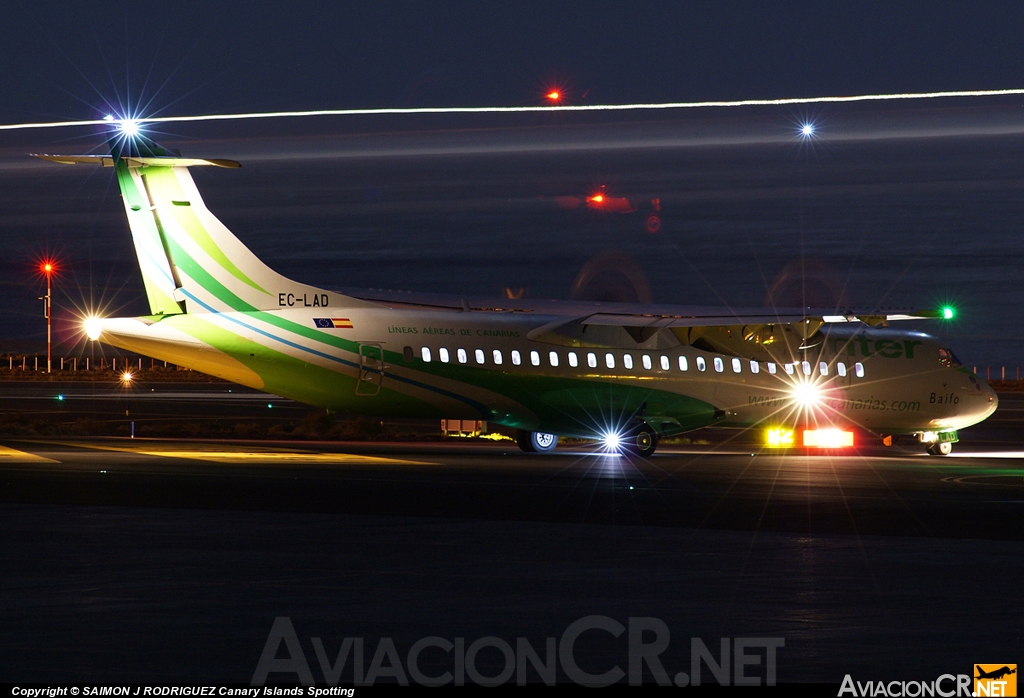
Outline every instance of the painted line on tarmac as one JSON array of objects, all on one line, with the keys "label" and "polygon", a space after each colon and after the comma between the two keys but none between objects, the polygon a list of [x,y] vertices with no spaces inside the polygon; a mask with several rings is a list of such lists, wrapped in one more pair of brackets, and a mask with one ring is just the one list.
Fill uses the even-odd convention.
[{"label": "painted line on tarmac", "polygon": [[131,446],[112,445],[81,442],[64,442],[60,445],[72,447],[159,457],[178,458],[228,464],[294,464],[298,465],[363,464],[420,465],[439,465],[434,462],[401,459],[345,453],[327,453],[308,451],[292,451],[268,447],[248,446],[236,450],[213,444],[195,444],[187,448],[166,444],[141,443]]},{"label": "painted line on tarmac", "polygon": [[60,461],[40,456],[8,447],[0,445],[0,465],[11,463],[60,463]]}]

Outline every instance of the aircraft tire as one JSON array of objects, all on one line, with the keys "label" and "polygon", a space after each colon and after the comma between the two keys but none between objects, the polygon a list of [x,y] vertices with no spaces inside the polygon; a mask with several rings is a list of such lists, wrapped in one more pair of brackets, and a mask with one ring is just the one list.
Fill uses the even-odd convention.
[{"label": "aircraft tire", "polygon": [[952,442],[941,442],[930,445],[927,450],[929,455],[942,456],[946,456],[950,454],[952,450]]},{"label": "aircraft tire", "polygon": [[648,458],[653,455],[657,447],[658,439],[657,433],[652,427],[645,423],[631,432],[624,440],[624,444],[623,448],[630,453],[644,458]]},{"label": "aircraft tire", "polygon": [[649,214],[645,220],[645,226],[648,233],[655,234],[660,231],[662,224],[660,216],[656,214]]},{"label": "aircraft tire", "polygon": [[533,453],[545,453],[553,451],[557,445],[558,439],[557,435],[543,432],[539,432],[518,430],[516,440],[517,444],[522,451]]}]

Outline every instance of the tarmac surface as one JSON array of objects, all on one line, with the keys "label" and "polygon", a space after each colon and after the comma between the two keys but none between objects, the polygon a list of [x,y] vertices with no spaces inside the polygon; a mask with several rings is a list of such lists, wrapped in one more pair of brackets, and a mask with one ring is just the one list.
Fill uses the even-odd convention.
[{"label": "tarmac surface", "polygon": [[[950,458],[928,457],[911,443],[813,455],[763,450],[737,437],[709,446],[663,447],[649,461],[603,454],[591,447],[561,447],[552,455],[521,454],[509,443],[339,443],[92,438],[0,439],[0,647],[0,680],[24,682],[250,682],[276,617],[289,617],[315,680],[323,682],[343,638],[364,638],[364,667],[387,637],[402,660],[420,638],[501,638],[514,649],[522,637],[544,658],[545,638],[560,638],[577,619],[600,614],[628,626],[630,618],[657,618],[671,631],[671,642],[660,656],[669,678],[691,671],[692,638],[699,638],[719,660],[721,638],[745,638],[782,638],[776,663],[779,682],[862,680],[931,680],[943,673],[970,673],[974,662],[1016,662],[1022,646],[1024,547],[1024,447],[1019,436],[1024,400],[1005,394],[997,416],[963,436]],[[575,644],[576,663],[591,674],[629,665],[627,636],[590,629]],[[419,666],[428,676],[454,671],[453,655],[434,648],[421,653]],[[474,665],[481,675],[500,675],[505,657],[493,647],[478,651]],[[763,650],[745,673],[766,681],[768,657]],[[270,680],[295,681],[295,673],[271,673]],[[341,683],[353,681],[351,661],[341,673]],[[322,638],[323,661],[312,638]],[[558,681],[570,680],[559,663]],[[703,682],[715,680],[705,664]]]}]

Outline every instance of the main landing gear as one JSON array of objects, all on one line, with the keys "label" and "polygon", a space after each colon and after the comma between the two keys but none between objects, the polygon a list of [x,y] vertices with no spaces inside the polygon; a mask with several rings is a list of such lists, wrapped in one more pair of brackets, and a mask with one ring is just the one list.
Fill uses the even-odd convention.
[{"label": "main landing gear", "polygon": [[558,441],[558,436],[550,433],[519,430],[516,437],[517,444],[522,451],[527,452],[546,453],[554,450]]},{"label": "main landing gear", "polygon": [[[658,434],[650,425],[643,423],[626,431],[614,442],[606,441],[606,448],[612,451],[619,451],[646,458],[652,456],[657,448],[658,440]],[[518,430],[516,437],[517,444],[522,451],[532,453],[547,453],[554,450],[558,442],[558,436],[552,433]]]},{"label": "main landing gear", "polygon": [[656,449],[658,441],[658,436],[656,431],[652,427],[644,423],[634,429],[629,431],[622,441],[622,449],[630,453],[645,458],[652,456]]},{"label": "main landing gear", "polygon": [[927,449],[927,453],[930,455],[938,455],[945,456],[950,454],[952,450],[952,442],[940,442],[938,443],[930,444]]}]

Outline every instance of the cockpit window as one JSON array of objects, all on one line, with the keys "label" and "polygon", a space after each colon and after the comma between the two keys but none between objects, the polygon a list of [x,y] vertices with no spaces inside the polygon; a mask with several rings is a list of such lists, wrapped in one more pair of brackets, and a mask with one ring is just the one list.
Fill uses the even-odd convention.
[{"label": "cockpit window", "polygon": [[939,363],[944,366],[952,368],[956,368],[962,366],[962,362],[958,359],[951,349],[945,348],[939,348]]}]

